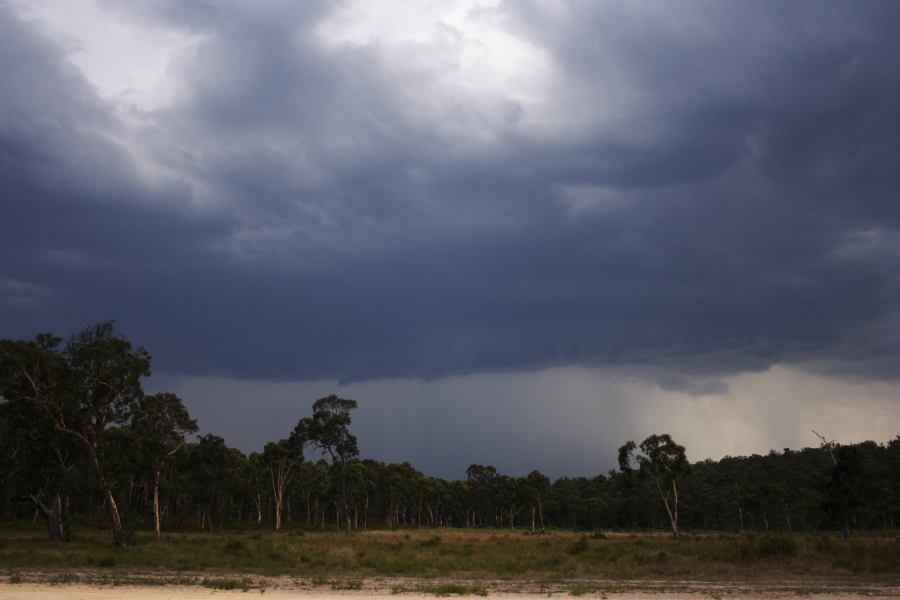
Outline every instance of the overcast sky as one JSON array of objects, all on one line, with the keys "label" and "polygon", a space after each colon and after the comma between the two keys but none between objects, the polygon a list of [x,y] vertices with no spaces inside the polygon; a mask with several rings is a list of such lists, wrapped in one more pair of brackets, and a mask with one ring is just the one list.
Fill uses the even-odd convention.
[{"label": "overcast sky", "polygon": [[694,459],[816,445],[813,427],[842,442],[889,439],[900,432],[900,14],[900,2],[888,1],[408,1],[0,0],[0,337],[29,337],[46,330],[66,335],[91,322],[113,318],[122,332],[153,355],[154,374],[145,387],[180,393],[203,428],[248,451],[287,434],[316,398],[334,392],[361,402],[353,423],[365,457],[409,461],[430,473],[459,478],[472,461],[517,474],[538,467],[554,475],[596,474],[613,466],[617,446],[655,432],[671,432]]}]

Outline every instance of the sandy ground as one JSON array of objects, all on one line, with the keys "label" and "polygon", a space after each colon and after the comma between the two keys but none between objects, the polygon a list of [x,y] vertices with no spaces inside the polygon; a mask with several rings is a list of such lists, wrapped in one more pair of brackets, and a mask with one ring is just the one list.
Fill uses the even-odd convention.
[{"label": "sandy ground", "polygon": [[[280,599],[309,600],[385,600],[389,597],[395,597],[389,590],[377,591],[329,591],[314,589],[287,589],[215,590],[201,587],[177,586],[154,587],[150,586],[104,586],[73,584],[57,585],[28,583],[16,584],[0,583],[0,598],[7,600],[110,600],[124,598],[131,600],[190,600],[211,598],[245,600],[253,596],[261,596],[267,600]],[[691,600],[717,598],[733,600],[756,599],[819,598],[833,600],[900,598],[900,588],[865,589],[855,592],[845,590],[804,592],[792,591],[753,590],[736,588],[724,589],[719,586],[711,586],[707,591],[674,592],[662,590],[650,591],[638,591],[600,592],[585,594],[582,598],[603,598],[627,600],[647,599],[652,600],[670,599],[675,600]],[[543,600],[552,594],[514,593],[490,593],[488,597],[500,600]],[[436,596],[416,593],[404,593],[399,598],[422,600],[433,600]],[[562,593],[556,593],[552,596],[573,597]],[[479,596],[467,596],[471,600]]]}]

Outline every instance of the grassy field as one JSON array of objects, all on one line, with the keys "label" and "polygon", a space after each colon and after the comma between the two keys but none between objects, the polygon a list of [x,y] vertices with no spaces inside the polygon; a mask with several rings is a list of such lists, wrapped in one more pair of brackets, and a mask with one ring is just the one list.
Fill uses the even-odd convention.
[{"label": "grassy field", "polygon": [[[140,573],[158,573],[174,579],[227,575],[238,579],[209,579],[213,588],[217,582],[242,581],[241,575],[283,576],[340,589],[354,589],[370,578],[413,578],[425,581],[459,581],[499,580],[541,582],[571,582],[571,593],[578,595],[578,581],[605,580],[789,581],[834,580],[897,584],[900,579],[900,535],[859,535],[848,543],[833,535],[686,534],[677,541],[664,534],[599,533],[584,535],[560,531],[535,536],[521,531],[431,529],[357,532],[350,537],[334,532],[291,530],[277,534],[267,531],[229,531],[218,533],[166,533],[157,541],[148,533],[137,533],[134,546],[119,550],[112,548],[108,531],[79,529],[73,541],[60,544],[49,543],[40,527],[0,526],[0,571],[11,581],[37,571],[47,577],[78,577],[77,573],[101,573],[112,576]],[[479,593],[484,588],[469,586],[468,593]]]}]

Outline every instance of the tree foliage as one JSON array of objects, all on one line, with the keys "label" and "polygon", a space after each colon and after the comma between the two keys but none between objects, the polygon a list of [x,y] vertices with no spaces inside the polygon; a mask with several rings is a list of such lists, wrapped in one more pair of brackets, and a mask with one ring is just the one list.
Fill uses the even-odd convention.
[{"label": "tree foliage", "polygon": [[140,379],[149,374],[150,362],[148,353],[142,348],[134,349],[129,341],[115,333],[113,323],[109,321],[87,327],[72,336],[64,347],[60,348],[61,339],[49,334],[40,335],[32,342],[4,340],[0,352],[0,394],[23,411],[37,412],[52,430],[69,436],[81,444],[90,460],[98,486],[105,500],[112,527],[114,544],[125,545],[124,529],[119,509],[106,472],[101,462],[101,449],[108,426],[126,424],[142,394]]},{"label": "tree foliage", "polygon": [[524,475],[503,473],[490,464],[470,464],[461,480],[448,481],[419,472],[412,464],[361,459],[357,439],[351,429],[356,401],[331,395],[313,402],[311,415],[301,417],[287,438],[274,441],[249,457],[212,433],[196,439],[197,424],[175,394],[144,395],[140,382],[149,372],[149,355],[115,332],[112,322],[87,327],[67,341],[47,333],[30,340],[0,340],[0,507],[5,518],[31,519],[36,506],[46,518],[50,537],[63,538],[65,519],[95,519],[106,512],[117,544],[126,541],[125,526],[150,530],[197,528],[213,531],[229,523],[265,523],[276,528],[301,525],[318,528],[421,527],[539,528],[604,529],[670,529],[675,536],[686,528],[707,530],[812,531],[896,527],[900,513],[900,437],[881,445],[873,442],[792,450],[688,463],[685,448],[665,434],[650,435],[639,444],[627,441],[618,451],[619,469],[589,477],[563,477],[553,480],[536,470]]}]

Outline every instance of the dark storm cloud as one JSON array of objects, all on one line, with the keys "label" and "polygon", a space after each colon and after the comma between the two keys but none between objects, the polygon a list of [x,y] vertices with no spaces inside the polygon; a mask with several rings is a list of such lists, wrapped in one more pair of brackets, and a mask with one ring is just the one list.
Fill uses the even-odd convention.
[{"label": "dark storm cloud", "polygon": [[[543,4],[509,3],[495,17],[546,54],[565,86],[554,91],[560,113],[582,111],[577,136],[528,129],[529,110],[501,94],[477,106],[441,89],[442,67],[415,63],[416,55],[453,50],[453,36],[396,50],[374,43],[325,45],[315,28],[334,6],[310,3],[218,4],[161,2],[107,7],[123,18],[198,34],[198,45],[170,67],[182,84],[171,106],[138,114],[140,126],[126,123],[35,24],[21,20],[4,4],[0,21],[0,173],[4,187],[0,247],[0,335],[21,337],[45,329],[72,331],[83,321],[115,317],[129,336],[152,349],[156,371],[289,379],[419,377],[568,365],[618,365],[650,373],[662,386],[700,392],[720,390],[716,377],[787,361],[878,377],[896,377],[898,300],[900,145],[900,45],[889,31],[900,15],[897,3],[733,3],[660,5],[579,3],[548,14]],[[617,84],[636,100],[614,104]],[[621,120],[602,117],[609,110],[625,111]],[[146,175],[146,161],[164,175]]]}]

